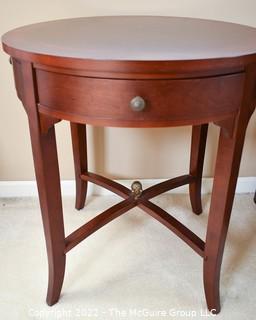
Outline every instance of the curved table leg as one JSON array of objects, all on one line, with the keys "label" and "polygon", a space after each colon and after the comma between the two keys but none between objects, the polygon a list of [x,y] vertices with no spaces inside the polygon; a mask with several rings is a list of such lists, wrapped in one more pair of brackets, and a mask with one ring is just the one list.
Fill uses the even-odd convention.
[{"label": "curved table leg", "polygon": [[256,202],[256,192],[255,190],[254,199],[255,204]]},{"label": "curved table leg", "polygon": [[87,154],[86,131],[86,125],[74,123],[70,123],[71,131],[72,143],[75,173],[76,187],[76,204],[75,206],[78,211],[83,208],[85,204],[87,191],[87,181],[81,179],[81,174],[87,173]]},{"label": "curved table leg", "polygon": [[59,171],[56,146],[55,133],[54,127],[51,127],[47,133],[43,135],[40,131],[40,128],[36,121],[30,120],[30,131],[36,176],[43,222],[48,257],[49,275],[48,281],[47,304],[52,305],[58,301],[63,283],[65,268],[65,240],[63,219]]},{"label": "curved table leg", "polygon": [[58,301],[60,294],[64,278],[66,257],[65,252],[65,239],[62,206],[59,170],[56,143],[54,124],[56,119],[45,119],[46,126],[44,126],[37,109],[35,77],[33,66],[30,62],[22,62],[22,75],[26,84],[26,90],[24,91],[23,104],[28,116],[34,164],[42,216],[48,259],[48,264],[49,272],[48,281],[47,304],[52,305]]},{"label": "curved table leg", "polygon": [[193,126],[192,129],[191,147],[190,164],[190,174],[196,178],[194,181],[189,184],[189,188],[190,200],[193,212],[198,215],[202,213],[201,194],[202,175],[203,169],[204,160],[206,143],[207,137],[208,128],[208,124],[202,124],[204,125]]},{"label": "curved table leg", "polygon": [[247,120],[239,121],[232,137],[229,136],[221,129],[216,163],[212,197],[210,209],[205,247],[204,268],[204,286],[207,303],[209,310],[214,310],[214,313],[218,313],[220,310],[219,283],[220,279],[220,272],[224,248],[233,202],[240,163],[246,128],[247,124]]}]

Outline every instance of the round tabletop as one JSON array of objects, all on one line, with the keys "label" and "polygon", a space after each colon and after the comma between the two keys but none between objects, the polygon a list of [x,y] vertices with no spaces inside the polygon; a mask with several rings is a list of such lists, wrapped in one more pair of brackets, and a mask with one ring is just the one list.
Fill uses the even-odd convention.
[{"label": "round tabletop", "polygon": [[101,60],[156,61],[194,60],[239,57],[256,53],[256,28],[230,23],[200,19],[156,16],[104,16],[102,17],[87,17],[52,21],[34,24],[15,29],[4,34],[2,38],[3,45],[18,50],[43,55],[85,59]]}]

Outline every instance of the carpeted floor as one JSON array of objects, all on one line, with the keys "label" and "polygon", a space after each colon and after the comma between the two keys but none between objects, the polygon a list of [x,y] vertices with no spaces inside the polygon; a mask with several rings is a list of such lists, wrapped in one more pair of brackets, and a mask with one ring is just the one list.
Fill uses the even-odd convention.
[{"label": "carpeted floor", "polygon": [[[38,202],[35,198],[25,199],[0,199],[0,320],[47,319],[206,319],[212,318],[206,311],[202,279],[202,259],[167,229],[138,209],[133,210],[104,227],[68,253],[65,279],[60,302],[52,307],[48,307],[45,302],[47,283],[47,264],[45,246]],[[253,201],[253,195],[236,195],[222,269],[221,286],[222,311],[216,319],[255,319],[256,295],[256,206]],[[167,194],[156,198],[155,202],[173,214],[204,239],[206,227],[210,196],[203,196],[204,212],[201,216],[196,216],[191,213],[188,195]],[[78,213],[74,208],[74,199],[64,198],[66,235],[107,207],[119,201],[116,196],[89,197],[86,208]]]}]

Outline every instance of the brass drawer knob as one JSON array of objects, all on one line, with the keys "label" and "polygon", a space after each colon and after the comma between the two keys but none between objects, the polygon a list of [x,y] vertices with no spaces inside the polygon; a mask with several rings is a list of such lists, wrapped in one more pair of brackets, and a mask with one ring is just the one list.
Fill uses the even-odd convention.
[{"label": "brass drawer knob", "polygon": [[144,99],[142,97],[138,96],[137,96],[133,98],[130,103],[130,106],[133,111],[141,111],[146,107],[146,103]]}]

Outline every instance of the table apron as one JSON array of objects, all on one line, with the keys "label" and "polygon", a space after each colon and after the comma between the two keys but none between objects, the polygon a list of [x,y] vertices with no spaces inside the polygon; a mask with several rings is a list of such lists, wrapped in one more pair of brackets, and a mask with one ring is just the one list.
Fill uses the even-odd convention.
[{"label": "table apron", "polygon": [[[183,125],[212,122],[234,115],[240,109],[243,93],[244,72],[229,75],[214,77],[191,79],[146,80],[108,79],[91,78],[51,72],[37,69],[35,73],[35,77],[38,95],[39,112],[58,118],[87,124],[127,127],[154,127]],[[145,100],[145,108],[140,111],[134,111],[131,107],[131,100],[138,96]]]}]

